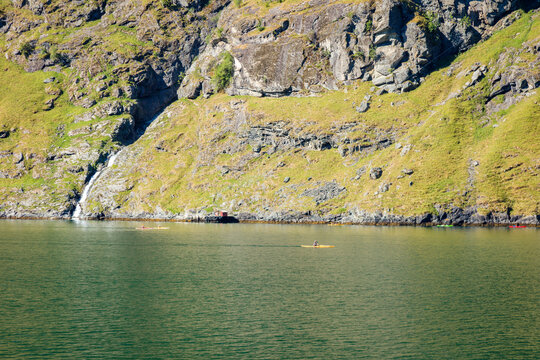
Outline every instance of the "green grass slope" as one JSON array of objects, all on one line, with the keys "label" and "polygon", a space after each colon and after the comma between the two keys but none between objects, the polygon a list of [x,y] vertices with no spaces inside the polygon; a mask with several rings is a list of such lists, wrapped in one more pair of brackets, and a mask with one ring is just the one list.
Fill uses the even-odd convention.
[{"label": "green grass slope", "polygon": [[[537,14],[525,14],[512,25],[455,59],[452,64],[431,74],[420,87],[410,93],[376,95],[370,84],[360,82],[341,91],[328,92],[311,97],[266,98],[230,97],[223,94],[193,101],[181,100],[171,106],[162,117],[138,142],[126,149],[126,161],[114,169],[114,176],[102,180],[101,187],[120,179],[123,186],[114,191],[96,191],[90,211],[130,216],[147,212],[177,214],[193,209],[211,211],[218,208],[236,212],[263,213],[293,211],[316,214],[337,214],[360,210],[378,211],[409,216],[453,208],[477,208],[479,213],[500,212],[524,215],[539,214],[540,190],[539,94],[534,90],[505,110],[490,112],[486,103],[493,76],[511,66],[524,66],[536,76],[540,73],[538,64],[532,67],[527,64],[539,55],[520,52],[525,43],[540,42],[540,19]],[[358,144],[373,145],[381,136],[393,139],[393,145],[373,151],[342,154],[338,148],[323,150],[298,146],[282,149],[266,145],[256,153],[245,136],[252,129],[277,124],[287,130],[291,138],[335,136],[339,129],[353,127],[344,136]],[[312,191],[331,183],[347,189],[317,202]],[[487,75],[473,86],[461,91],[466,83],[471,81],[472,71],[468,71],[476,62],[487,67]],[[364,113],[357,113],[356,108],[367,94],[371,94],[370,109]],[[501,56],[511,50],[519,54],[511,64],[501,63]],[[384,172],[379,179],[370,179],[369,170],[380,166]],[[412,175],[404,175],[403,169],[413,169]],[[359,169],[365,169],[366,173],[357,177]],[[460,90],[460,97],[451,96]]]},{"label": "green grass slope", "polygon": [[[65,211],[67,203],[78,197],[83,186],[87,167],[95,164],[101,154],[107,153],[115,145],[108,134],[114,126],[114,119],[99,118],[83,122],[74,122],[74,118],[87,110],[71,104],[62,90],[65,77],[61,73],[43,72],[27,73],[19,66],[0,58],[0,82],[2,89],[0,96],[0,131],[8,132],[9,136],[0,139],[0,210],[16,209],[26,214],[59,215],[55,210]],[[105,134],[100,131],[79,131],[100,123]],[[54,100],[54,107],[47,110],[46,101]],[[52,83],[44,83],[44,79],[55,78]],[[72,161],[66,162],[64,157],[74,157]]]}]

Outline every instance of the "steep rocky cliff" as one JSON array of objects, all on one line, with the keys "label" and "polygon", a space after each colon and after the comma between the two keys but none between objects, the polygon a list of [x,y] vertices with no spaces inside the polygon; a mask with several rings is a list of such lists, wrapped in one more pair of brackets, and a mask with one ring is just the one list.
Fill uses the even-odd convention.
[{"label": "steep rocky cliff", "polygon": [[[499,19],[525,4],[519,1],[410,1],[392,0],[370,1],[341,1],[314,0],[286,2],[275,6],[266,6],[259,2],[249,2],[239,7],[230,6],[224,10],[217,25],[219,32],[189,72],[179,92],[180,97],[196,98],[201,92],[207,96],[217,89],[211,80],[216,60],[221,52],[229,51],[235,59],[234,75],[226,92],[231,95],[280,96],[303,92],[319,92],[325,89],[336,90],[354,80],[362,79],[391,92],[409,91],[418,86],[426,75],[439,65],[442,61],[484,39],[508,23],[498,24]],[[538,1],[529,1],[528,7],[538,6]]]},{"label": "steep rocky cliff", "polygon": [[540,18],[534,9],[540,6],[540,1],[390,0],[354,1],[290,0],[280,1],[120,1],[1,1],[0,6],[0,47],[5,55],[0,61],[0,191],[0,217],[71,217],[85,185],[113,153],[119,152],[113,165],[99,173],[82,208],[83,216],[97,218],[145,218],[196,219],[218,208],[235,212],[241,219],[273,221],[328,221],[374,223],[500,223],[513,222],[538,224],[540,151],[538,140],[538,87],[540,83]]}]

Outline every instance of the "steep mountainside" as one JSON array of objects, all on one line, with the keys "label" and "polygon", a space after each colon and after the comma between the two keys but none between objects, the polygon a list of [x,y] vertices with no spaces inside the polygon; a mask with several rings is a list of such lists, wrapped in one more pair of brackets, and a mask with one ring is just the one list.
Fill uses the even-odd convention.
[{"label": "steep mountainside", "polygon": [[[540,15],[536,11],[539,1],[382,0],[378,1],[218,1],[0,1],[0,48],[5,53],[0,65],[0,217],[71,217],[86,185],[99,169],[81,209],[84,217],[196,219],[218,209],[228,210],[245,220],[284,221],[325,221],[371,223],[539,223],[540,185],[539,99],[540,71]],[[114,162],[105,168],[108,159],[115,153]]]}]

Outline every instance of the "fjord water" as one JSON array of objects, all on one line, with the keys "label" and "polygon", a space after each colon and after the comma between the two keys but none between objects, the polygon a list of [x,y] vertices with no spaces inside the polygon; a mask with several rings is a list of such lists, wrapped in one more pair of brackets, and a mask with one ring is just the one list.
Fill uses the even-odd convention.
[{"label": "fjord water", "polygon": [[[0,358],[207,359],[516,359],[538,358],[540,351],[540,233],[537,229],[427,228],[237,224],[233,225],[171,223],[168,230],[134,230],[142,223],[112,222],[1,221],[0,229]],[[306,249],[298,246],[315,241],[336,245],[331,249]]]}]

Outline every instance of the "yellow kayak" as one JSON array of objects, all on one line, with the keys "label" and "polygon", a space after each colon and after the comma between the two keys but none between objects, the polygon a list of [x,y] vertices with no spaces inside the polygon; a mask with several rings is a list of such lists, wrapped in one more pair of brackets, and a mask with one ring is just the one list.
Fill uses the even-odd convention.
[{"label": "yellow kayak", "polygon": [[310,245],[301,245],[301,247],[308,248],[333,248],[336,246],[332,245],[316,245],[318,246]]},{"label": "yellow kayak", "polygon": [[170,228],[166,227],[143,227],[145,226],[136,228],[138,230],[165,230]]}]

